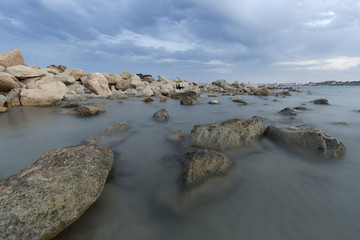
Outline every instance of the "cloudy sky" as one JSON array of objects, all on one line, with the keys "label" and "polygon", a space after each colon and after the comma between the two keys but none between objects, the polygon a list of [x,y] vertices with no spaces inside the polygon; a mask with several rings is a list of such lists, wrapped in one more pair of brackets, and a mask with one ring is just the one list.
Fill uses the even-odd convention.
[{"label": "cloudy sky", "polygon": [[210,82],[220,78],[232,81],[261,83],[270,82],[302,82],[332,80],[360,80],[360,0],[159,0],[9,0],[0,1],[0,52],[7,51],[14,48],[20,48],[28,65],[36,64],[42,67],[52,64],[61,64],[71,67],[82,68],[88,72],[105,72],[120,73],[125,70],[135,73],[151,74],[156,77],[161,74],[169,78],[179,77],[186,80]]}]

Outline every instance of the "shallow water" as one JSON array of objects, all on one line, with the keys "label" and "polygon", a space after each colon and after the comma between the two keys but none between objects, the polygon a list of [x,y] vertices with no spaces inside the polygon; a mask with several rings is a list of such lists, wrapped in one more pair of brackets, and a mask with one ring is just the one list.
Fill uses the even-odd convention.
[{"label": "shallow water", "polygon": [[[127,121],[134,130],[133,134],[123,141],[112,144],[105,143],[116,155],[113,167],[103,193],[98,201],[79,219],[55,239],[238,239],[275,239],[298,240],[309,239],[359,239],[360,227],[357,221],[360,215],[360,191],[358,187],[360,173],[360,111],[359,101],[360,87],[337,87],[303,87],[304,92],[285,98],[280,97],[278,102],[272,101],[277,97],[271,96],[265,98],[243,95],[247,106],[232,102],[229,96],[218,96],[219,105],[208,105],[209,98],[194,106],[181,106],[178,101],[169,99],[167,103],[146,104],[139,99],[129,99],[119,103],[115,101],[106,101],[109,105],[106,113],[90,118],[81,118],[64,114],[67,110],[58,107],[44,108],[19,107],[0,115],[0,178],[7,177],[31,164],[44,153],[62,147],[79,144],[99,135],[108,127],[117,122]],[[179,144],[168,142],[166,136],[181,129],[188,135],[195,124],[220,122],[232,118],[247,119],[256,115],[264,117],[266,125],[277,122],[294,126],[304,124],[316,125],[343,142],[347,148],[347,152],[343,158],[335,160],[321,159],[313,155],[299,154],[277,145],[267,138],[262,138],[257,145],[250,149],[241,149],[224,152],[235,165],[225,176],[213,178],[189,191],[182,191],[178,184],[178,178],[181,170],[175,159],[180,154],[192,150],[186,142]],[[305,106],[308,110],[300,113],[293,119],[278,113],[284,107]],[[153,113],[162,107],[168,110],[171,119],[164,124],[152,120]],[[331,105],[315,105],[309,101],[326,97]],[[312,95],[305,93],[310,88]]]}]

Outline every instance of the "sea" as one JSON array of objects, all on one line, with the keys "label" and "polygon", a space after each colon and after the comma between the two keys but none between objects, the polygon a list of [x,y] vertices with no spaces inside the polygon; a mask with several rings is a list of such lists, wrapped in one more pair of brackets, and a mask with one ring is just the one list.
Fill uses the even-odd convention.
[{"label": "sea", "polygon": [[[0,178],[5,178],[30,165],[43,154],[58,148],[86,143],[101,136],[105,129],[118,122],[128,122],[131,126],[131,134],[116,141],[104,141],[100,144],[111,149],[115,154],[114,164],[100,197],[80,218],[54,239],[74,239],[170,240],[199,239],[216,240],[220,239],[273,240],[360,240],[360,86],[304,86],[288,97],[240,95],[247,105],[233,102],[232,97],[219,94],[217,98],[207,98],[207,94],[202,94],[201,104],[188,106],[180,105],[179,100],[170,99],[164,104],[155,99],[154,103],[144,103],[139,97],[122,100],[88,100],[102,104],[106,108],[106,112],[97,116],[84,118],[66,114],[67,109],[59,107],[20,107],[8,109],[7,113],[0,114]],[[183,189],[179,183],[181,167],[176,159],[183,153],[196,150],[190,147],[187,139],[180,143],[169,142],[166,137],[170,134],[182,129],[188,137],[194,125],[198,124],[222,122],[234,118],[247,119],[253,116],[262,116],[266,126],[275,123],[297,126],[317,126],[345,144],[347,150],[344,156],[336,159],[324,158],[314,154],[295,151],[262,136],[251,147],[222,151],[233,162],[233,167],[223,176],[212,177],[190,189]],[[165,122],[154,121],[152,117],[155,111],[165,108],[169,114],[169,120]],[[291,117],[278,113],[285,107],[305,107],[306,109]],[[330,105],[315,105],[312,101],[321,98],[328,99]],[[219,105],[207,104],[212,99],[218,99]]]}]

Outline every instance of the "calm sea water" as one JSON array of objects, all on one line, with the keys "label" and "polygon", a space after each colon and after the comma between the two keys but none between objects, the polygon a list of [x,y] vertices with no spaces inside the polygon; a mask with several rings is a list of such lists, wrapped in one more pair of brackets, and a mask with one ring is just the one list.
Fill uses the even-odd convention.
[{"label": "calm sea water", "polygon": [[[248,104],[244,105],[232,102],[228,96],[218,96],[219,105],[208,105],[209,98],[199,105],[181,106],[178,101],[169,99],[167,103],[146,104],[139,99],[129,99],[119,103],[115,101],[107,101],[109,106],[105,113],[91,118],[81,118],[64,114],[66,110],[59,107],[43,108],[19,107],[0,115],[0,177],[4,178],[30,165],[44,153],[62,147],[79,144],[99,135],[108,127],[117,122],[127,121],[134,130],[132,135],[123,141],[113,144],[104,144],[116,153],[114,166],[100,198],[86,213],[55,239],[139,239],[174,240],[191,239],[304,240],[333,240],[351,240],[360,239],[360,187],[360,120],[359,87],[343,87],[303,87],[304,92],[274,101],[274,95],[265,98],[243,95]],[[187,143],[172,143],[165,140],[168,134],[182,130],[188,135],[195,124],[220,122],[232,118],[247,119],[256,115],[264,117],[266,125],[277,122],[294,126],[304,124],[316,125],[343,142],[347,148],[347,153],[343,158],[335,160],[319,160],[316,156],[300,155],[274,143],[266,138],[262,138],[257,145],[250,149],[241,149],[224,152],[235,165],[226,176],[214,178],[189,191],[181,191],[177,183],[181,170],[175,159],[180,154],[192,150]],[[278,113],[282,108],[303,106],[308,109],[291,119]],[[166,108],[171,118],[164,124],[152,120],[152,114],[160,108]],[[330,106],[315,105],[309,101],[323,97],[329,100]],[[306,90],[310,90],[313,95],[308,95]]]}]

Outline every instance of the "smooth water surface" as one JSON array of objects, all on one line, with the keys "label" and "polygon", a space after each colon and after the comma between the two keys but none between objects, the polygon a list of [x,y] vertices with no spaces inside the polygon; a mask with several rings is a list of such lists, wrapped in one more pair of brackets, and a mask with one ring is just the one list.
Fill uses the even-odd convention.
[{"label": "smooth water surface", "polygon": [[[245,95],[241,96],[249,104],[243,105],[232,102],[229,96],[218,96],[219,105],[206,104],[211,98],[202,101],[201,105],[183,106],[176,100],[169,99],[167,103],[161,103],[156,100],[154,104],[146,104],[140,99],[128,99],[121,102],[101,100],[109,105],[106,113],[90,118],[81,118],[65,114],[67,110],[59,107],[43,108],[19,107],[0,115],[0,178],[7,177],[30,165],[44,153],[62,147],[84,143],[90,139],[98,136],[108,127],[117,122],[127,121],[133,128],[133,134],[122,142],[107,145],[116,155],[114,165],[101,196],[80,219],[59,235],[56,239],[144,239],[169,240],[195,239],[302,240],[306,239],[351,240],[360,239],[360,225],[358,221],[360,214],[360,191],[358,186],[360,182],[360,120],[359,87],[303,87],[304,91],[285,98],[271,96],[263,98]],[[189,191],[181,190],[178,183],[181,170],[176,160],[177,156],[191,150],[187,142],[175,143],[167,141],[166,136],[181,129],[188,135],[195,124],[220,122],[232,118],[247,119],[256,115],[264,117],[266,125],[277,122],[290,125],[312,124],[321,128],[344,143],[348,151],[342,159],[320,159],[316,156],[296,153],[263,137],[252,149],[240,149],[224,152],[235,165],[225,176],[212,178]],[[282,108],[301,106],[308,108],[292,119],[278,113]],[[170,114],[169,121],[162,123],[151,120],[153,113],[164,107]],[[314,105],[311,101],[318,98],[327,98],[330,105]],[[306,90],[310,90],[312,94],[307,94]]]}]

